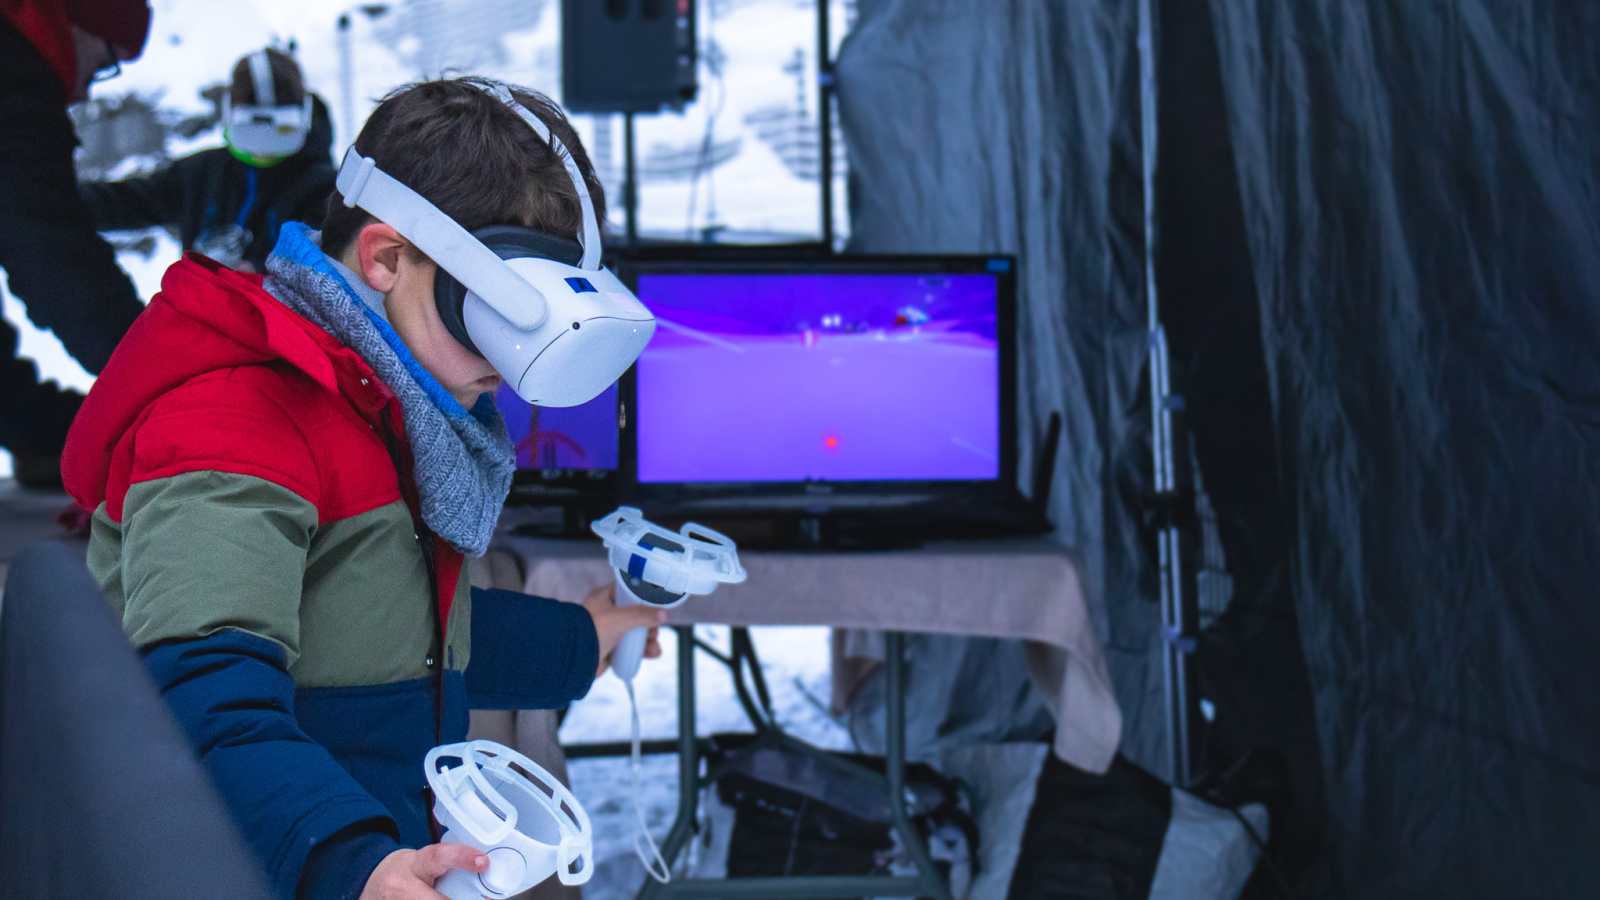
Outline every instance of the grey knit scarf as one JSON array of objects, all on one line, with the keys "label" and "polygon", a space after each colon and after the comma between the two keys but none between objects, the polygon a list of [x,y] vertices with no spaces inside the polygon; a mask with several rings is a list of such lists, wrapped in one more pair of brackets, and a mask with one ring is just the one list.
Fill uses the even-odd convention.
[{"label": "grey knit scarf", "polygon": [[352,284],[319,248],[320,235],[297,223],[286,223],[267,266],[266,292],[322,328],[360,355],[401,401],[407,438],[413,455],[423,522],[458,551],[479,557],[487,550],[515,469],[514,449],[501,416],[485,398],[472,412],[462,408],[415,360],[381,315],[381,295],[374,307],[361,294],[372,290],[355,277]]}]

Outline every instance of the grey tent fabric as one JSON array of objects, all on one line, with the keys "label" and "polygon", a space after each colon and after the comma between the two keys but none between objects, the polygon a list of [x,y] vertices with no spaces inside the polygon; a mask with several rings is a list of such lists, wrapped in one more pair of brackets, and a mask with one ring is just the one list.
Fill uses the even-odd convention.
[{"label": "grey tent fabric", "polygon": [[1061,411],[1064,427],[1051,510],[1059,538],[1084,554],[1086,590],[1124,714],[1124,754],[1154,771],[1164,771],[1159,625],[1152,584],[1143,583],[1138,525],[1118,501],[1118,481],[1137,461],[1145,439],[1138,384],[1147,349],[1142,296],[1134,4],[1114,0],[1062,3],[1051,0],[859,0],[857,22],[841,48],[837,65],[840,117],[850,158],[851,250],[862,252],[1010,252],[1019,255],[1019,427],[1025,472],[1050,412]]},{"label": "grey tent fabric", "polygon": [[[1205,688],[1223,711],[1211,733],[1233,754],[1261,742],[1320,766],[1320,785],[1295,777],[1299,814],[1326,819],[1325,874],[1306,896],[1414,897],[1589,896],[1600,874],[1600,656],[1589,648],[1600,621],[1600,213],[1600,4],[1543,0],[1306,0],[1292,3],[1155,1],[1161,61],[1181,66],[1162,74],[1157,273],[1194,436],[1240,597],[1200,643]],[[839,60],[840,108],[852,164],[853,247],[877,251],[1013,251],[1021,258],[1023,438],[1054,407],[1067,419],[1054,513],[1063,539],[1080,550],[1124,715],[1126,754],[1162,772],[1157,618],[1136,519],[1146,450],[1139,404],[1143,343],[1133,2],[860,0],[860,21]],[[1201,98],[1186,64],[1215,69],[1217,99]],[[1310,707],[1316,741],[1308,751],[1298,727],[1273,727]],[[1226,124],[1219,138],[1194,110]]]},{"label": "grey tent fabric", "polygon": [[1600,610],[1600,193],[1600,4],[1551,0],[1294,0],[1210,0],[1255,280],[1288,506],[1291,580],[1312,687],[1326,781],[1335,894],[1350,897],[1593,897],[1600,875]]},{"label": "grey tent fabric", "polygon": [[[905,749],[907,759],[937,766],[943,753],[971,745],[1044,740],[1056,726],[1054,716],[1030,677],[1026,651],[1020,641],[920,633],[906,643]],[[880,755],[886,753],[886,689],[881,667],[852,694],[846,720],[855,747],[862,752]],[[843,647],[846,657],[884,659],[881,632],[850,631]]]},{"label": "grey tent fabric", "polygon": [[85,565],[83,542],[45,541],[29,546],[14,559],[6,576],[0,615],[0,896],[8,898],[138,900],[155,897],[185,900],[222,897],[262,900],[272,897],[259,863],[249,854],[230,816]]}]

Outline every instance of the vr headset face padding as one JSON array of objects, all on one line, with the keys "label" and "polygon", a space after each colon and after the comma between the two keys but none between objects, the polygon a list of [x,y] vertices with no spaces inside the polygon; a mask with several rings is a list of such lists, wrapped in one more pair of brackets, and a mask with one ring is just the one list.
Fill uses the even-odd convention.
[{"label": "vr headset face padding", "polygon": [[[583,256],[583,247],[576,240],[560,237],[522,226],[496,224],[471,232],[472,236],[504,260],[524,258],[550,259],[575,267]],[[441,266],[436,271],[434,290],[437,310],[447,329],[458,342],[478,356],[484,356],[468,333],[464,318],[464,305],[469,289]]]}]

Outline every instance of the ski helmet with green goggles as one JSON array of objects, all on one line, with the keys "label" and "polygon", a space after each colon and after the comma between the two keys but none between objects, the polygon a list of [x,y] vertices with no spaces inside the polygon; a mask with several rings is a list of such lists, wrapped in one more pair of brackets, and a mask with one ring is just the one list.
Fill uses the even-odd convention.
[{"label": "ski helmet with green goggles", "polygon": [[231,93],[224,96],[222,116],[226,143],[235,157],[248,164],[259,167],[271,166],[296,153],[304,146],[312,123],[312,97],[305,91],[299,103],[280,104],[276,96],[271,62],[265,49],[247,56],[255,103],[248,105],[233,105]]}]

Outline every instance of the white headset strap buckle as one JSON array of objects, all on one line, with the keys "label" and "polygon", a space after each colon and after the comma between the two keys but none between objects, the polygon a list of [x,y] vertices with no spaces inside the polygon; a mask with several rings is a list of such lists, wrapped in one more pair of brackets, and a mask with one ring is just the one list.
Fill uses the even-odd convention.
[{"label": "white headset strap buckle", "polygon": [[[342,192],[344,206],[351,208],[357,206],[364,191],[376,166],[375,161],[369,157],[362,157],[358,155],[358,162],[353,174],[348,190]],[[350,153],[356,152],[353,146],[347,153],[347,160]]]}]

